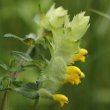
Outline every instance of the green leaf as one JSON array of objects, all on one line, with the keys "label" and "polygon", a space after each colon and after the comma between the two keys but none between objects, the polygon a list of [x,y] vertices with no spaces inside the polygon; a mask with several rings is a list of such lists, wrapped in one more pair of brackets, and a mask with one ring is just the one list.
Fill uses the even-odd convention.
[{"label": "green leaf", "polygon": [[0,64],[0,67],[4,69],[5,70],[9,70],[9,67],[5,64]]},{"label": "green leaf", "polygon": [[34,90],[38,90],[38,87],[39,83],[36,83],[30,82],[22,86],[25,87],[27,89]]},{"label": "green leaf", "polygon": [[34,83],[28,82],[30,83],[25,84],[20,87],[16,88],[13,88],[13,90],[28,98],[32,99],[36,99],[39,98],[38,91],[37,93],[38,87],[38,85]]},{"label": "green leaf", "polygon": [[8,33],[9,34],[5,34],[3,37],[9,38],[8,37],[17,39],[23,42],[28,45],[35,45],[36,39],[37,38],[36,35],[31,33],[32,34],[27,35],[24,39],[15,35]]},{"label": "green leaf", "polygon": [[91,9],[89,10],[99,15],[108,19],[109,21],[110,19],[110,15],[100,11],[93,9]]},{"label": "green leaf", "polygon": [[8,37],[17,39],[21,41],[23,41],[23,39],[15,35],[8,33],[9,34],[5,34],[3,37],[9,38]]},{"label": "green leaf", "polygon": [[13,79],[12,79],[11,83],[16,87],[21,87],[23,85],[23,81],[16,80],[15,78]]},{"label": "green leaf", "polygon": [[19,66],[21,67],[13,67],[8,70],[12,73],[16,72],[19,73],[17,72],[21,72],[25,71],[25,70],[24,66]]},{"label": "green leaf", "polygon": [[9,76],[3,75],[5,76],[0,77],[0,91],[4,90],[5,89],[6,89],[10,79]]},{"label": "green leaf", "polygon": [[19,57],[20,58],[26,61],[32,61],[32,58],[26,53],[17,51],[13,51],[12,54]]},{"label": "green leaf", "polygon": [[9,76],[5,75],[0,77],[0,82],[4,81],[2,80],[8,79]]},{"label": "green leaf", "polygon": [[40,97],[39,96],[37,92],[27,92],[29,91],[22,89],[24,88],[14,88],[13,90],[19,93],[25,97],[32,99],[36,99]]}]

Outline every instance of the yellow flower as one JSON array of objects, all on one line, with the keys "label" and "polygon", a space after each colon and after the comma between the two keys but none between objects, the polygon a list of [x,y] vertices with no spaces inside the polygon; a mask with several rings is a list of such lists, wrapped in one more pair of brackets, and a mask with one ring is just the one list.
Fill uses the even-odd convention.
[{"label": "yellow flower", "polygon": [[58,94],[54,94],[53,96],[53,100],[54,100],[60,103],[61,107],[63,107],[65,103],[68,103],[68,97],[64,96],[66,95]]},{"label": "yellow flower", "polygon": [[66,77],[66,81],[64,82],[70,82],[68,83],[79,85],[77,84],[81,83],[81,80],[80,79],[85,77],[85,75],[78,67],[74,66],[68,66],[66,69],[66,74],[67,72]]},{"label": "yellow flower", "polygon": [[79,53],[75,54],[73,57],[73,61],[78,61],[85,62],[86,57],[84,56],[89,53],[88,52],[86,49],[80,49]]}]

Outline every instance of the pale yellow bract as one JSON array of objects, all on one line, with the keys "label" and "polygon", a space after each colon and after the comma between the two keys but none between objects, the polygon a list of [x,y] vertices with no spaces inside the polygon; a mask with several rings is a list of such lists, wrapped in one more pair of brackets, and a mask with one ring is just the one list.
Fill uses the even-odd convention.
[{"label": "pale yellow bract", "polygon": [[[85,75],[78,67],[74,66],[72,66],[73,65],[75,61],[78,61],[85,62],[86,57],[85,55],[89,52],[85,49],[80,49],[80,40],[83,36],[89,27],[90,26],[89,21],[90,17],[85,15],[85,12],[81,12],[74,16],[72,20],[70,18],[68,12],[68,10],[66,10],[62,7],[55,8],[55,5],[52,5],[48,12],[42,16],[41,15],[41,20],[39,20],[38,24],[40,28],[38,34],[38,41],[45,41],[46,47],[49,49],[50,53],[50,60],[46,59],[45,68],[42,69],[41,82],[42,82],[41,87],[45,89],[45,91],[39,91],[40,96],[46,98],[50,98],[60,103],[61,107],[63,107],[65,103],[68,103],[68,99],[65,95],[61,94],[51,94],[53,93],[59,89],[63,84],[68,83],[78,85],[80,82],[81,84],[81,78],[83,78],[86,76]],[[51,34],[47,34],[44,38],[44,33],[48,33],[48,32]],[[71,66],[67,66],[70,65],[71,65]]]}]

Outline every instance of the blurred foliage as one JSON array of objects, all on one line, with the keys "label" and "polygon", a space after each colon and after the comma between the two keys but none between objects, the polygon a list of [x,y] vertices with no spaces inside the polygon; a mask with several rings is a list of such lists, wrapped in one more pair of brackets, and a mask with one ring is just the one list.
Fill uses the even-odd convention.
[{"label": "blurred foliage", "polygon": [[[70,100],[70,103],[62,109],[67,110],[94,110],[92,109],[99,110],[109,110],[110,108],[110,79],[109,81],[110,75],[110,68],[109,70],[110,62],[110,57],[109,59],[110,53],[110,32],[109,34],[110,26],[110,20],[106,19],[106,18],[99,15],[90,11],[90,9],[94,9],[102,12],[107,14],[108,16],[110,13],[110,0],[76,0],[22,0],[0,0],[0,63],[4,62],[8,64],[9,57],[10,55],[10,51],[14,50],[18,50],[25,51],[27,47],[25,47],[18,42],[20,41],[12,40],[10,37],[9,41],[2,37],[4,34],[9,33],[15,34],[15,35],[23,37],[31,32],[32,32],[36,33],[37,27],[36,29],[36,25],[34,21],[35,14],[39,12],[39,2],[43,11],[46,11],[53,2],[55,2],[57,7],[58,6],[62,6],[67,9],[68,9],[71,16],[71,19],[74,14],[75,14],[81,11],[86,11],[87,15],[91,16],[91,20],[90,23],[91,25],[83,40],[82,41],[82,46],[88,48],[89,53],[88,57],[88,61],[84,64],[78,63],[76,65],[80,66],[82,69],[86,74],[86,78],[82,81],[83,83],[81,85],[77,86],[65,85],[61,90],[61,92],[68,95]],[[6,110],[31,110],[33,102],[26,98],[25,98],[18,94],[14,93],[10,93],[10,94],[7,99],[7,106]],[[41,110],[60,110],[61,108],[55,104],[51,104],[46,100],[42,100],[40,104],[39,102],[38,109]],[[29,79],[34,81],[36,76],[34,75],[35,71],[29,70],[32,74],[27,73],[23,73],[22,76],[23,77],[19,76],[17,77],[25,80]],[[1,68],[0,70],[0,76],[5,73]],[[1,104],[1,99],[3,94],[1,92],[0,94],[0,102]],[[70,90],[65,88],[73,88]],[[45,101],[47,102],[45,105]]]}]

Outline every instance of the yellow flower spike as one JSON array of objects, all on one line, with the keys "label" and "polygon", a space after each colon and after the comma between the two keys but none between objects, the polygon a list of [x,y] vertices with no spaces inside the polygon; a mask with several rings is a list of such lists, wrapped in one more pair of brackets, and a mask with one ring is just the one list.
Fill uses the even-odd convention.
[{"label": "yellow flower spike", "polygon": [[85,55],[89,53],[88,52],[86,49],[80,49],[79,53],[75,54],[73,57],[73,61],[78,61],[85,62],[86,58]]},{"label": "yellow flower spike", "polygon": [[53,96],[53,100],[54,100],[60,103],[61,107],[63,107],[66,102],[67,105],[68,101],[68,97],[64,96],[66,95],[58,94],[54,94]]},{"label": "yellow flower spike", "polygon": [[81,80],[80,79],[85,77],[85,75],[78,67],[74,66],[68,66],[66,69],[66,74],[67,72],[66,77],[66,82],[70,82],[68,83],[79,85],[77,84],[81,83]]}]

